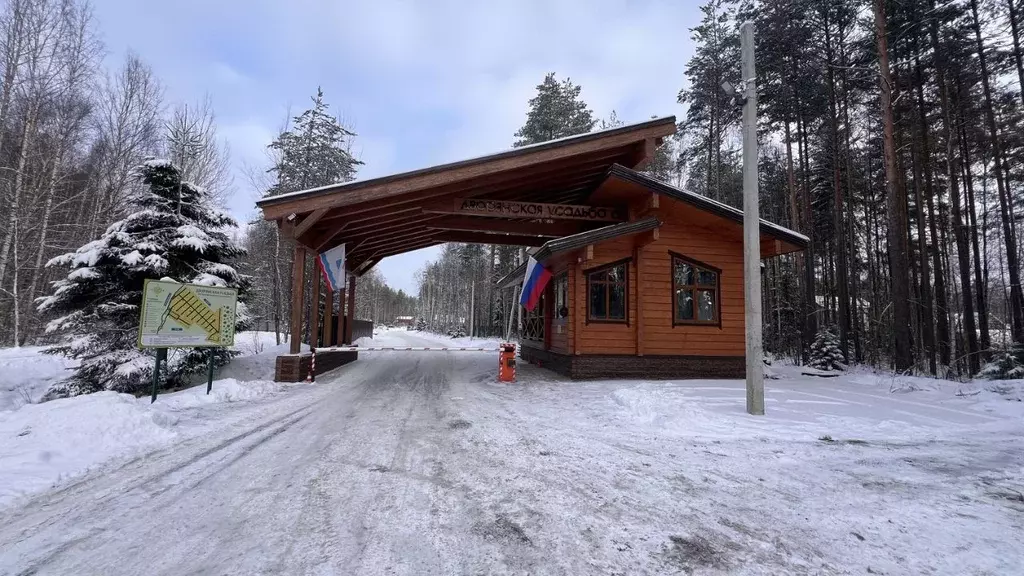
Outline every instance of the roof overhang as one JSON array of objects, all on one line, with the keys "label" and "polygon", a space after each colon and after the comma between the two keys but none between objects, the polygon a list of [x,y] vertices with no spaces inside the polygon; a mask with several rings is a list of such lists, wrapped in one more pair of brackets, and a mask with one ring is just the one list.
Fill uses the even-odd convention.
[{"label": "roof overhang", "polygon": [[554,237],[570,235],[607,224],[596,220],[549,220],[532,217],[512,217],[477,219],[476,215],[452,214],[451,207],[455,199],[475,199],[570,205],[582,204],[605,179],[611,166],[641,167],[649,161],[664,138],[675,133],[675,117],[667,117],[519,148],[487,156],[404,173],[267,197],[256,202],[267,220],[277,221],[284,234],[317,253],[345,243],[350,269],[359,276],[385,257],[447,242],[469,242],[539,246]]},{"label": "roof overhang", "polygon": [[[744,222],[744,214],[742,210],[695,193],[677,188],[621,165],[614,165],[608,170],[606,179],[602,184],[602,188],[620,182],[632,184],[657,194],[689,205],[699,210],[719,217],[725,220],[742,226]],[[769,257],[805,249],[809,243],[809,238],[802,234],[761,218],[760,223],[760,233],[762,241],[777,241],[781,243],[777,248],[767,252],[762,249],[762,257]]]},{"label": "roof overhang", "polygon": [[[661,226],[661,221],[652,216],[633,221],[615,224],[549,241],[532,253],[531,257],[540,264],[556,256],[575,251],[613,239],[631,236],[655,230]],[[501,289],[523,281],[526,267],[525,262],[497,282]]]}]

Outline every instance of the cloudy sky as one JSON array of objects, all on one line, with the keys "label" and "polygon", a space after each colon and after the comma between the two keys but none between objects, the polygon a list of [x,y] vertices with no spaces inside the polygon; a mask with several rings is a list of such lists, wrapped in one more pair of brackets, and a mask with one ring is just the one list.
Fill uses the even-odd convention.
[{"label": "cloudy sky", "polygon": [[[288,118],[306,108],[319,85],[333,110],[356,129],[355,153],[365,162],[359,177],[380,176],[507,149],[525,118],[527,103],[547,71],[553,71],[583,86],[582,96],[599,118],[614,110],[627,123],[682,112],[675,101],[692,48],[688,30],[699,22],[698,0],[361,0],[178,0],[171,2],[128,0],[95,0],[96,15],[109,52],[107,66],[116,67],[131,49],[151,65],[165,86],[168,103],[197,101],[208,94],[216,110],[220,133],[230,146],[235,174],[235,194],[228,208],[241,220],[255,216],[255,192],[244,176],[243,166],[265,166],[265,148]],[[437,248],[390,258],[378,265],[392,286],[415,292],[414,272],[437,253]]]}]

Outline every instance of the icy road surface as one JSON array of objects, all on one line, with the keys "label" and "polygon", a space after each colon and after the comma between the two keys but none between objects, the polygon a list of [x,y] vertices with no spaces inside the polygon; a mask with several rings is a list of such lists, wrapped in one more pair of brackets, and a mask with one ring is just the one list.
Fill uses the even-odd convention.
[{"label": "icy road surface", "polygon": [[[946,390],[898,394],[848,378],[829,381],[795,377],[769,382],[768,417],[757,419],[743,415],[743,382],[564,382],[530,366],[523,368],[519,385],[495,384],[496,356],[488,353],[363,354],[360,361],[321,378],[321,382],[242,409],[250,412],[212,433],[89,475],[0,512],[0,574],[588,574],[1022,574],[1024,433],[1017,401],[996,395],[961,398]],[[389,333],[391,343],[430,345],[417,334]]]}]

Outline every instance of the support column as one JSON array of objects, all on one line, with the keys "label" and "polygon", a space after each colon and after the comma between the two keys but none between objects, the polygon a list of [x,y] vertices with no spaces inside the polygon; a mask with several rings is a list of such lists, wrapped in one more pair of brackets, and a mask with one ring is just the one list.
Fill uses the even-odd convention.
[{"label": "support column", "polygon": [[642,283],[642,266],[643,246],[635,246],[634,251],[635,271],[636,277],[635,300],[636,304],[635,327],[636,345],[635,352],[636,356],[641,357],[644,355],[644,309],[643,296],[645,292]]},{"label": "support column", "polygon": [[352,344],[353,325],[354,321],[355,303],[355,288],[356,278],[354,274],[348,273],[348,303],[347,307],[348,309],[345,327],[345,344]]},{"label": "support column", "polygon": [[573,276],[572,300],[570,316],[574,326],[573,345],[573,353],[578,356],[581,354],[580,345],[581,334],[583,323],[583,316],[587,314],[586,303],[585,280],[582,271],[582,266],[578,263],[574,263],[570,269]]},{"label": "support column", "polygon": [[319,259],[314,259],[314,264],[312,272],[311,311],[309,330],[309,346],[320,348],[320,332],[319,328],[321,316],[320,307],[321,276],[319,272]]},{"label": "support column", "polygon": [[302,337],[301,330],[304,301],[305,248],[296,243],[293,256],[292,277],[292,285],[290,339],[290,354],[298,354],[301,350]]},{"label": "support column", "polygon": [[345,284],[343,283],[342,287],[339,291],[338,304],[338,321],[337,334],[336,338],[339,345],[347,343],[345,340],[347,319],[346,304],[347,301]]},{"label": "support column", "polygon": [[331,346],[333,343],[333,330],[334,316],[333,307],[334,293],[329,286],[325,293],[325,310],[324,317],[323,346]]}]

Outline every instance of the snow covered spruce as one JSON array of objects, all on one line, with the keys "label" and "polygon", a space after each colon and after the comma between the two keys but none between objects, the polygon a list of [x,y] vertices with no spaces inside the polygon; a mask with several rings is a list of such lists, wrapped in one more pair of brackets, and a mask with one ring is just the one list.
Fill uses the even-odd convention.
[{"label": "snow covered spruce", "polygon": [[[47,266],[71,268],[66,278],[53,283],[53,294],[38,300],[38,311],[55,317],[47,324],[46,333],[61,343],[48,351],[82,360],[72,375],[52,385],[43,399],[78,395],[103,390],[137,393],[151,383],[154,355],[137,348],[138,317],[144,279],[166,279],[188,283],[239,288],[241,297],[247,287],[247,280],[230,264],[245,253],[227,234],[227,229],[237,225],[233,219],[213,206],[205,190],[181,179],[180,171],[168,161],[152,159],[136,168],[133,174],[142,185],[131,201],[130,215],[108,227],[102,237],[48,262]],[[205,368],[208,350],[182,349],[169,353],[162,383],[166,388],[186,384],[188,376]],[[235,352],[215,349],[215,364],[225,365]],[[243,303],[239,302],[237,330],[246,329],[247,316]]]},{"label": "snow covered spruce", "polygon": [[814,341],[811,346],[809,366],[816,369],[825,371],[846,370],[845,359],[839,343],[839,339],[834,331],[830,328],[824,328],[817,333]]}]

